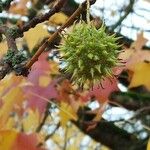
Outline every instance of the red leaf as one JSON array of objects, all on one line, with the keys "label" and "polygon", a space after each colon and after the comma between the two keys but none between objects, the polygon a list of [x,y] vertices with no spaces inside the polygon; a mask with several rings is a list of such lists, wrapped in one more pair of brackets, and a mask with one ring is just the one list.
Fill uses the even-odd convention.
[{"label": "red leaf", "polygon": [[18,134],[18,135],[12,148],[12,150],[45,150],[39,147],[37,147],[38,143],[37,135],[35,134],[30,134],[28,135],[24,133],[22,133]]},{"label": "red leaf", "polygon": [[114,78],[110,79],[106,78],[103,82],[102,80],[102,85],[103,87],[100,86],[99,88],[98,85],[95,85],[87,94],[85,98],[87,100],[91,99],[89,98],[92,97],[94,96],[98,101],[103,103],[108,100],[109,95],[114,91],[117,91],[118,90],[117,83],[117,79]]},{"label": "red leaf", "polygon": [[53,98],[57,98],[57,94],[58,95],[55,87],[56,83],[56,81],[54,80],[50,82],[50,80],[48,80],[49,83],[45,86],[41,86],[39,82],[41,76],[49,77],[50,79],[51,68],[50,64],[47,60],[48,53],[43,53],[39,58],[37,62],[34,64],[28,77],[28,81],[29,81],[34,85],[23,88],[27,94],[28,93],[26,96],[28,100],[28,107],[31,107],[33,109],[37,109],[42,113],[45,109],[47,102],[42,100],[41,98],[35,96],[30,94],[30,92],[33,93],[35,93],[45,98],[49,99]]}]

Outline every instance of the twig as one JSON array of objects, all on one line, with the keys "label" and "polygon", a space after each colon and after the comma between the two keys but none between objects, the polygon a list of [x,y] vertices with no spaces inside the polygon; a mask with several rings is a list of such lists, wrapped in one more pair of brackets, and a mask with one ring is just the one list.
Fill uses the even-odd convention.
[{"label": "twig", "polygon": [[38,127],[37,126],[36,132],[40,132],[42,128],[45,123],[46,120],[49,115],[49,109],[51,105],[52,104],[48,103],[45,111],[44,116],[41,122]]},{"label": "twig", "polygon": [[140,109],[139,109],[136,111],[135,111],[134,115],[129,119],[131,120],[138,117],[139,116],[143,113],[145,112],[145,113],[149,114],[150,112],[150,106],[145,106],[147,107],[144,107]]},{"label": "twig", "polygon": [[42,146],[43,144],[44,143],[52,136],[55,134],[56,130],[60,127],[60,123],[58,123],[56,127],[52,133],[45,136],[44,141],[39,143],[37,146],[38,147]]},{"label": "twig", "polygon": [[30,93],[30,94],[40,98],[45,101],[51,104],[56,106],[57,108],[63,112],[74,120],[77,120],[76,116],[75,116],[64,109],[61,108],[58,104],[54,102],[49,100],[49,99],[43,97],[35,93],[31,92]]},{"label": "twig", "polygon": [[133,7],[135,0],[130,0],[130,2],[126,9],[125,14],[121,17],[120,18],[118,21],[117,23],[116,21],[116,24],[112,26],[111,30],[114,31],[114,29],[116,29],[122,22],[129,14],[131,11],[132,13]]},{"label": "twig", "polygon": [[68,136],[67,138],[68,134],[68,130],[69,128],[67,124],[66,127],[65,132],[64,143],[63,150],[66,150],[67,148],[67,143],[68,141],[67,140]]},{"label": "twig", "polygon": [[[29,29],[34,27],[39,23],[43,22],[46,20],[55,13],[59,11],[67,1],[68,0],[59,0],[58,2],[49,12],[45,14],[34,18],[23,26],[21,27],[14,27],[10,28],[6,26],[2,25],[0,27],[0,34],[4,34],[6,37],[8,48],[15,52],[15,53],[18,52],[16,44],[15,39],[19,37],[22,37],[24,32],[28,31]],[[81,12],[83,10],[86,8],[86,2],[84,2],[73,14],[63,26],[62,26],[42,45],[28,63],[25,65],[17,66],[20,67],[14,70],[9,64],[6,64],[3,60],[0,60],[0,66],[1,64],[0,71],[0,80],[4,78],[6,74],[12,71],[13,70],[15,71],[17,75],[22,75],[27,76],[29,72],[28,73],[28,69],[38,60],[38,58],[48,45],[51,42],[57,37],[62,30],[72,24],[74,20]],[[90,0],[90,4],[94,4],[96,0]]]},{"label": "twig", "polygon": [[47,5],[55,0],[46,0],[45,3]]},{"label": "twig", "polygon": [[[49,39],[42,45],[31,59],[26,65],[25,68],[26,66],[26,69],[32,68],[31,67],[38,59],[38,58],[45,49],[49,43],[51,43],[54,39],[55,41],[55,39],[59,34],[63,30],[67,27],[74,22],[75,18],[84,10],[86,6],[86,2],[85,2],[80,6],[79,6],[77,10],[71,15],[64,25],[61,26],[55,33],[51,35]],[[90,5],[95,3],[96,0],[91,0],[90,3]]]},{"label": "twig", "polygon": [[20,32],[19,30],[20,34],[25,32],[32,28],[34,28],[36,25],[49,19],[49,17],[56,13],[60,11],[60,9],[64,6],[62,5],[68,1],[69,0],[59,0],[57,4],[51,9],[50,8],[49,12],[43,15],[35,17],[30,21],[27,23],[22,27],[20,27]]},{"label": "twig", "polygon": [[[17,53],[18,51],[16,44],[15,37],[14,39],[13,32],[13,28],[10,28],[4,25],[1,25],[0,28],[0,34],[1,34],[5,35],[7,43],[8,49],[12,51],[13,52]],[[4,78],[6,74],[7,74],[13,70],[12,64],[11,63],[7,63],[3,60],[5,59],[3,57],[0,61],[0,80]]]},{"label": "twig", "polygon": [[127,24],[123,24],[121,25],[127,28],[132,28],[130,29],[140,31],[141,30],[145,32],[150,32],[150,29],[142,29],[142,27],[138,27],[126,25]]},{"label": "twig", "polygon": [[12,1],[14,0],[5,0],[7,1],[3,2],[3,8],[8,9],[9,9],[10,6]]}]

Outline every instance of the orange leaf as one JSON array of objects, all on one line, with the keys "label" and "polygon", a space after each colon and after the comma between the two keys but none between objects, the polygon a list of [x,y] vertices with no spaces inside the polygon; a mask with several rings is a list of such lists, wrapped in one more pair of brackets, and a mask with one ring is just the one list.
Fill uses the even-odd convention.
[{"label": "orange leaf", "polygon": [[22,133],[18,133],[18,135],[16,139],[12,148],[12,149],[9,150],[44,150],[44,149],[37,146],[39,142],[39,140],[37,134],[27,134],[29,135]]},{"label": "orange leaf", "polygon": [[5,131],[0,131],[0,150],[12,150],[12,145],[13,147],[14,142],[16,139],[18,133],[17,132],[12,130],[13,131],[7,130],[3,130]]},{"label": "orange leaf", "polygon": [[131,48],[135,48],[136,51],[141,50],[144,45],[145,45],[148,40],[147,39],[143,37],[143,32],[137,35],[137,39],[131,46]]},{"label": "orange leaf", "polygon": [[59,98],[57,98],[61,101],[62,100],[69,103],[70,98],[70,94],[72,90],[72,86],[70,82],[67,80],[66,80],[62,81],[62,82],[58,88],[59,94]]},{"label": "orange leaf", "polygon": [[119,58],[125,60],[123,61],[127,61],[126,66],[129,70],[130,68],[130,66],[137,63],[142,62],[145,60],[148,61],[150,61],[150,51],[148,50],[143,50],[142,48],[146,43],[147,41],[148,40],[143,37],[143,33],[139,33],[141,34],[138,34],[137,39],[131,46],[129,49],[125,49],[125,51],[126,52],[120,53]]},{"label": "orange leaf", "polygon": [[27,6],[28,5],[26,5],[29,0],[19,0],[21,1],[17,1],[12,4],[9,10],[9,12],[18,14],[23,15],[27,15],[27,10],[28,12]]},{"label": "orange leaf", "polygon": [[37,146],[39,142],[39,140],[37,134],[27,134],[29,135],[22,133],[20,133],[14,130],[2,130],[4,131],[0,131],[0,150],[44,150],[44,149],[37,147]]}]

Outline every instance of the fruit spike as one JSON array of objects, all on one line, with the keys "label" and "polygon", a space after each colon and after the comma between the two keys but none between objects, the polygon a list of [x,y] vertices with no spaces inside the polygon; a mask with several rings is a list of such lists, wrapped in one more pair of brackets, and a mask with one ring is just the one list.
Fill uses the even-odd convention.
[{"label": "fruit spike", "polygon": [[103,77],[109,77],[113,76],[112,69],[114,67],[121,61],[117,58],[120,46],[121,45],[117,45],[116,41],[119,39],[114,36],[116,35],[111,35],[111,36],[105,33],[105,27],[103,26],[97,30],[93,25],[86,24],[85,22],[81,22],[78,24],[74,24],[72,30],[67,33],[64,33],[67,35],[62,36],[63,40],[59,47],[61,54],[62,52],[63,61],[66,63],[65,72],[71,74],[72,76],[71,80],[76,84],[80,86],[84,86],[85,85],[90,87],[92,85],[96,82],[99,81],[99,82],[101,86],[101,81]]}]

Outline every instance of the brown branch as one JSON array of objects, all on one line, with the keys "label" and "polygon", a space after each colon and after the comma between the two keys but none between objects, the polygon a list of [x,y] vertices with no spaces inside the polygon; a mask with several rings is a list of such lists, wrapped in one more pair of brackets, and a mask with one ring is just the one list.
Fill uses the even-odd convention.
[{"label": "brown branch", "polygon": [[51,137],[52,137],[60,126],[60,124],[59,122],[56,126],[56,127],[52,133],[45,136],[44,138],[44,142],[40,142],[37,146],[38,147],[42,147],[40,146],[44,145],[45,142]]},{"label": "brown branch", "polygon": [[[64,25],[63,25],[52,35],[50,37],[38,50],[28,63],[27,62],[26,67],[27,69],[31,68],[31,67],[38,59],[38,58],[48,45],[50,43],[54,40],[55,40],[55,39],[59,34],[63,30],[67,27],[74,22],[75,18],[86,8],[86,2],[85,2],[80,6],[79,6],[77,10],[71,15]],[[90,5],[94,4],[96,1],[97,0],[91,0],[90,3]]]},{"label": "brown branch", "polygon": [[[28,72],[28,70],[38,59],[38,58],[45,49],[49,44],[50,43],[55,40],[55,39],[63,29],[67,27],[72,24],[77,16],[85,9],[86,9],[86,0],[82,5],[78,7],[78,8],[73,14],[67,21],[67,22],[58,29],[46,42],[42,45],[31,59],[26,65],[18,65],[18,67],[16,68],[12,68],[11,63],[10,64],[10,65],[5,63],[3,59],[1,60],[0,61],[1,65],[0,70],[0,79],[3,79],[7,73],[11,72],[13,70],[16,72],[16,75],[22,75],[27,76]],[[5,35],[6,37],[8,48],[16,52],[18,51],[17,48],[16,44],[15,39],[19,37],[22,37],[24,32],[29,30],[31,28],[35,27],[37,24],[42,22],[46,20],[55,13],[58,12],[67,1],[68,0],[59,0],[57,4],[47,13],[44,15],[37,17],[33,18],[31,21],[26,24],[21,28],[17,27],[10,28],[4,25],[0,26],[0,33]],[[90,5],[94,4],[97,1],[95,0],[90,0]]]},{"label": "brown branch", "polygon": [[135,111],[142,108],[150,105],[150,92],[145,92],[145,94],[142,90],[141,94],[139,91],[133,91],[129,90],[128,92],[113,92],[110,96],[111,103],[112,102],[118,103],[124,107],[129,110],[133,110]]},{"label": "brown branch", "polygon": [[[8,49],[16,53],[18,52],[18,51],[14,37],[13,37],[11,32],[11,28],[9,28],[6,26],[2,25],[1,27],[0,25],[0,33],[4,35],[5,35],[8,47]],[[0,61],[0,80],[4,78],[6,74],[12,71],[13,69],[11,65],[11,64],[5,62],[3,57]]]},{"label": "brown branch", "polygon": [[99,142],[109,147],[114,150],[126,150],[130,149],[139,150],[144,149],[146,148],[147,140],[147,139],[142,140],[138,139],[132,134],[131,134],[124,130],[118,127],[111,122],[105,121],[106,120],[101,120],[97,125],[96,127],[87,132],[85,128],[85,126],[80,125],[80,122],[76,122],[72,121],[81,131],[88,135],[92,138],[98,142]]},{"label": "brown branch", "polygon": [[3,8],[7,10],[10,8],[11,2],[14,0],[5,0],[7,1],[3,2]]},{"label": "brown branch", "polygon": [[35,17],[30,21],[27,23],[22,27],[21,26],[19,33],[20,31],[20,35],[24,32],[28,31],[29,29],[33,28],[38,24],[43,22],[49,19],[49,17],[58,12],[59,12],[62,7],[63,7],[64,3],[65,3],[69,0],[59,0],[57,4],[51,9],[50,8],[49,12],[43,15]]},{"label": "brown branch", "polygon": [[45,123],[46,120],[49,115],[49,109],[51,105],[52,104],[48,103],[45,111],[44,116],[41,122],[38,127],[37,126],[36,132],[40,132],[42,128]]},{"label": "brown branch", "polygon": [[8,26],[3,25],[1,26],[0,27],[0,33],[5,35],[8,47],[8,49],[10,49],[14,51],[18,51],[17,48],[16,43],[14,37],[13,38],[11,31],[10,33],[11,28],[6,27]]}]

